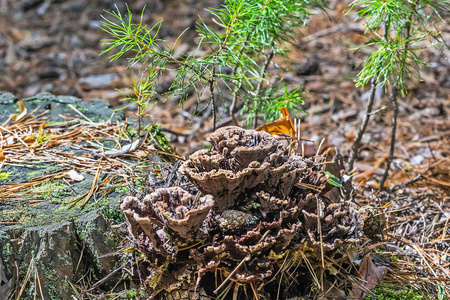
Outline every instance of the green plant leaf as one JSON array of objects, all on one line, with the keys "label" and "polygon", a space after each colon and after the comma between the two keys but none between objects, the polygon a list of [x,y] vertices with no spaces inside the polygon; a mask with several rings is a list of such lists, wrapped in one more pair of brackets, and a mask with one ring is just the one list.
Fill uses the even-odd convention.
[{"label": "green plant leaf", "polygon": [[324,172],[329,176],[327,183],[329,183],[331,185],[341,188],[343,187],[342,182],[335,176],[329,172],[327,171]]}]

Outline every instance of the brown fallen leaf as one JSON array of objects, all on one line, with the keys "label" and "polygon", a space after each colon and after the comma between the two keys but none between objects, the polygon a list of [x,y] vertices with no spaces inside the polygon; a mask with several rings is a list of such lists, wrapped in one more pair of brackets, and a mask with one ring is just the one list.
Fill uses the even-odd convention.
[{"label": "brown fallen leaf", "polygon": [[387,272],[388,267],[383,265],[377,265],[374,263],[370,254],[367,254],[363,259],[360,266],[359,270],[359,274],[361,275],[365,282],[358,284],[353,283],[353,294],[354,294],[352,299],[357,299],[361,300],[365,298],[368,293],[367,291],[376,287],[384,278]]},{"label": "brown fallen leaf", "polygon": [[10,119],[16,122],[20,121],[27,113],[27,109],[23,101],[20,100],[16,102],[19,106],[21,113],[19,114],[12,114],[10,117]]},{"label": "brown fallen leaf", "polygon": [[328,280],[324,280],[323,285],[323,292],[321,296],[320,294],[320,299],[327,300],[344,300],[349,298],[346,296],[344,291],[335,286],[335,284],[331,284]]},{"label": "brown fallen leaf", "polygon": [[2,149],[0,149],[0,162],[2,162],[6,159],[4,155],[4,150]]}]

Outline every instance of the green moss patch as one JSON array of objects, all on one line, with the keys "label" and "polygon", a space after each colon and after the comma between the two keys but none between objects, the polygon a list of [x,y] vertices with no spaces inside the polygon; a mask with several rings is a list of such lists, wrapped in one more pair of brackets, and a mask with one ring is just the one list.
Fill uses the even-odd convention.
[{"label": "green moss patch", "polygon": [[379,287],[371,290],[374,295],[370,295],[363,298],[366,300],[421,300],[430,299],[432,298],[425,297],[412,289],[404,289],[404,287],[394,286],[389,286],[386,284],[382,283]]}]

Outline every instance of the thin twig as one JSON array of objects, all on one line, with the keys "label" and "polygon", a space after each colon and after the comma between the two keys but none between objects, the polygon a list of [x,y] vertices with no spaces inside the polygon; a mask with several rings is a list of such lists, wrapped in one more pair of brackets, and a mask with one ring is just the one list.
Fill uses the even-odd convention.
[{"label": "thin twig", "polygon": [[216,127],[216,113],[215,98],[214,91],[215,73],[215,67],[213,67],[211,79],[209,81],[209,87],[211,95],[210,96],[210,101],[212,106],[213,124],[213,131],[215,131]]},{"label": "thin twig", "polygon": [[[234,125],[239,126],[238,121],[235,116],[237,105],[237,95],[242,85],[242,81],[240,79],[237,84],[237,86],[233,93],[233,97],[232,102],[230,106],[230,114]],[[244,52],[245,47],[250,37],[250,34],[248,34],[245,41],[242,46],[239,52],[239,56],[237,62],[237,63],[233,71],[233,75],[235,75],[241,64],[241,59],[242,55]]]},{"label": "thin twig", "polygon": [[[391,163],[394,157],[395,145],[397,124],[398,106],[397,98],[399,91],[397,84],[393,84],[392,92],[390,100],[392,104],[393,108],[393,114],[391,128],[392,128],[390,150],[388,160],[387,158],[386,168],[381,181],[379,191],[383,190],[385,182],[387,178]],[[406,66],[407,54],[408,49],[410,41],[411,33],[411,26],[419,0],[416,1],[411,8],[408,23],[407,21],[405,37],[407,39],[403,50],[404,54],[402,58],[401,65],[401,70],[400,74],[402,74]]]},{"label": "thin twig", "polygon": [[94,124],[94,122],[82,113],[76,108],[73,105],[69,104],[68,106],[76,112],[81,116],[85,118],[87,120],[92,124]]},{"label": "thin twig", "polygon": [[358,155],[360,144],[363,136],[366,130],[371,114],[376,93],[377,85],[377,81],[375,76],[374,76],[371,81],[371,86],[370,95],[367,106],[366,113],[362,122],[359,130],[352,146],[350,155],[349,157],[348,170],[352,170],[354,165],[354,162]]},{"label": "thin twig", "polygon": [[[371,87],[370,94],[366,111],[363,121],[353,144],[349,158],[348,170],[352,170],[354,167],[354,162],[357,157],[360,145],[361,140],[366,130],[370,117],[372,113],[373,104],[376,96],[376,92],[378,84],[378,77],[379,69],[377,69],[375,73],[376,74],[371,80]],[[383,37],[384,41],[388,41],[389,36],[390,20],[385,23]]]},{"label": "thin twig", "polygon": [[[269,54],[267,55],[267,59],[265,63],[261,72],[261,79],[258,83],[255,94],[256,94],[256,99],[254,100],[254,104],[260,101],[264,79],[266,73],[269,65],[273,58],[275,54],[273,50],[270,50]],[[258,113],[258,109],[255,110],[254,128],[257,128]]]},{"label": "thin twig", "polygon": [[19,292],[16,300],[18,300],[20,299],[23,292],[29,280],[30,275],[31,267],[34,266],[34,257],[32,257],[32,258],[29,265],[27,272],[24,279],[23,283]]},{"label": "thin twig", "polygon": [[250,254],[248,254],[248,255],[241,260],[241,261],[236,267],[222,283],[214,292],[216,294],[229,280],[237,271],[244,263],[246,261],[250,259]]},{"label": "thin twig", "polygon": [[389,171],[392,160],[393,161],[395,149],[396,132],[397,126],[398,104],[397,100],[398,94],[398,90],[396,86],[394,84],[391,96],[391,101],[393,108],[393,114],[391,127],[392,129],[391,134],[391,138],[389,156],[386,163],[386,168],[381,181],[380,184],[380,190],[383,190],[385,182],[387,178]]},{"label": "thin twig", "polygon": [[39,289],[40,295],[42,300],[46,300],[44,298],[44,296],[40,280],[38,270],[36,266],[35,267],[35,278],[37,278],[37,281]]},{"label": "thin twig", "polygon": [[97,282],[90,288],[88,290],[82,291],[82,294],[86,294],[86,293],[94,290],[98,287],[103,284],[109,279],[116,273],[121,270],[122,270],[122,266],[112,271],[103,278],[101,279]]}]

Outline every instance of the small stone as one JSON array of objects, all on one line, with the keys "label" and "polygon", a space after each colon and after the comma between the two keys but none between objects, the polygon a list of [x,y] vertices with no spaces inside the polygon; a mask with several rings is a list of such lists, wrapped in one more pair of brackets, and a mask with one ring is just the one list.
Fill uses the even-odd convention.
[{"label": "small stone", "polygon": [[37,94],[38,92],[42,90],[42,85],[40,84],[31,84],[33,85],[28,85],[28,86],[24,88],[23,96],[26,97],[30,97]]},{"label": "small stone", "polygon": [[437,107],[428,107],[420,111],[421,116],[427,118],[435,117],[440,115],[441,114],[441,110]]},{"label": "small stone", "polygon": [[109,74],[105,74],[89,76],[80,78],[78,82],[83,90],[88,90],[86,91],[97,89],[102,89],[110,87],[113,87],[120,79],[117,73],[110,73]]},{"label": "small stone", "polygon": [[326,121],[324,117],[320,115],[314,115],[310,117],[310,119],[309,123],[313,125],[322,125],[326,123]]},{"label": "small stone", "polygon": [[425,160],[423,155],[419,155],[421,154],[415,156],[410,159],[410,163],[413,165],[419,165],[423,164]]},{"label": "small stone", "polygon": [[19,47],[26,51],[37,51],[46,47],[50,46],[53,42],[51,38],[45,35],[43,35],[39,33],[32,33],[24,38],[19,44]]},{"label": "small stone", "polygon": [[67,172],[63,175],[70,177],[70,179],[71,179],[78,182],[81,181],[82,181],[86,178],[84,176],[78,173],[74,170],[71,170]]}]

